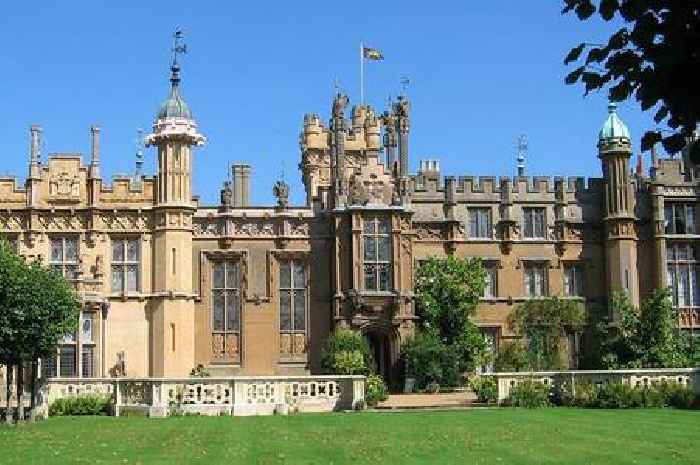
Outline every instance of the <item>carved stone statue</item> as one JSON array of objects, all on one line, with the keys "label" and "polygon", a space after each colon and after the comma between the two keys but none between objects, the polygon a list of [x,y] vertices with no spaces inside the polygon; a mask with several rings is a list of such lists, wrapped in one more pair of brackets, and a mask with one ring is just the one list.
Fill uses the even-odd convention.
[{"label": "carved stone statue", "polygon": [[332,112],[333,118],[338,118],[343,119],[345,110],[349,102],[348,96],[338,93],[335,98],[333,102],[333,108]]},{"label": "carved stone statue", "polygon": [[231,181],[225,181],[223,189],[221,191],[221,204],[225,209],[229,209],[232,205],[233,193],[231,186]]},{"label": "carved stone statue", "polygon": [[289,195],[289,186],[282,180],[278,180],[273,187],[273,194],[277,199],[277,203],[279,208],[287,208],[289,203],[288,199]]}]

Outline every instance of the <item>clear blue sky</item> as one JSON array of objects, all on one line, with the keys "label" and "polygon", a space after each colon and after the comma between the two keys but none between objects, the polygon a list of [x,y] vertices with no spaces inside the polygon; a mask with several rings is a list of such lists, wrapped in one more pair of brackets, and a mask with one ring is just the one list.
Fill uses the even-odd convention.
[{"label": "clear blue sky", "polygon": [[[515,170],[515,142],[521,132],[530,138],[527,174],[600,176],[600,165],[596,155],[597,133],[606,116],[606,95],[598,94],[583,98],[583,88],[563,85],[563,59],[570,47],[581,41],[602,42],[609,31],[601,20],[580,23],[574,16],[560,16],[561,2],[507,0],[437,2],[341,2],[279,2],[244,2],[140,1],[104,2],[5,2],[0,20],[0,102],[3,107],[0,134],[3,144],[0,172],[26,176],[29,125],[44,126],[45,152],[89,152],[89,125],[96,123],[103,127],[103,177],[133,171],[136,129],[149,129],[158,106],[168,93],[168,63],[172,32],[177,25],[184,29],[189,52],[182,61],[183,93],[209,143],[195,154],[194,189],[207,205],[215,202],[229,162],[244,161],[253,164],[253,204],[272,204],[271,186],[283,167],[296,204],[305,199],[298,169],[299,156],[298,137],[304,113],[315,112],[327,120],[335,76],[354,104],[359,101],[359,41],[381,49],[386,61],[366,64],[366,101],[383,110],[387,94],[397,95],[401,75],[410,76],[409,96],[412,100],[411,166],[414,171],[421,158],[439,158],[444,175],[513,175]],[[620,106],[620,114],[630,127],[637,152],[641,133],[652,124],[650,115],[641,114],[635,103]],[[146,152],[146,172],[153,175],[155,151]]]}]

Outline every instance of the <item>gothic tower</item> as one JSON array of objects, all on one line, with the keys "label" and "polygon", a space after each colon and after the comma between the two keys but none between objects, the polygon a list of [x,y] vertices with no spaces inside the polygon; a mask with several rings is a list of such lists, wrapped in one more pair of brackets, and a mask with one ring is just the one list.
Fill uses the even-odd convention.
[{"label": "gothic tower", "polygon": [[637,243],[635,205],[635,197],[631,180],[629,163],[632,152],[629,130],[617,114],[617,107],[613,102],[608,105],[609,114],[599,134],[598,149],[602,165],[605,189],[605,203],[603,211],[606,237],[606,271],[609,296],[616,292],[626,292],[634,306],[639,306],[639,290],[637,256]]},{"label": "gothic tower", "polygon": [[191,185],[192,148],[205,143],[205,137],[200,134],[188,106],[180,95],[179,86],[180,80],[178,63],[174,57],[171,68],[171,90],[169,96],[162,105],[155,119],[152,133],[146,137],[146,145],[158,147],[158,161],[154,213],[153,254],[153,286],[155,297],[150,312],[152,355],[151,376],[186,376],[194,365],[194,301],[191,260],[192,254],[192,219],[196,206],[192,200]]}]

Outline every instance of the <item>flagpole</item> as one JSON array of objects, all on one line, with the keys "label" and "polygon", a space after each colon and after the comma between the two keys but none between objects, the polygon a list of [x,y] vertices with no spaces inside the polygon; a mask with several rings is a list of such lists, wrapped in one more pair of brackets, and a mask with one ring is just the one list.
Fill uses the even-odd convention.
[{"label": "flagpole", "polygon": [[364,103],[364,47],[362,41],[360,43],[360,85],[361,101],[361,105],[365,104]]}]

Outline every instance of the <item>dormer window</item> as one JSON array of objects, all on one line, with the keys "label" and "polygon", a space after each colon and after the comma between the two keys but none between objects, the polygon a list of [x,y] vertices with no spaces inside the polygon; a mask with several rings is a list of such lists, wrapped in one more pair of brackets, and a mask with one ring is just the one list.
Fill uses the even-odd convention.
[{"label": "dormer window", "polygon": [[370,291],[389,291],[391,288],[392,270],[391,261],[391,233],[390,220],[387,218],[372,217],[364,219],[363,240],[363,251],[364,289]]}]

